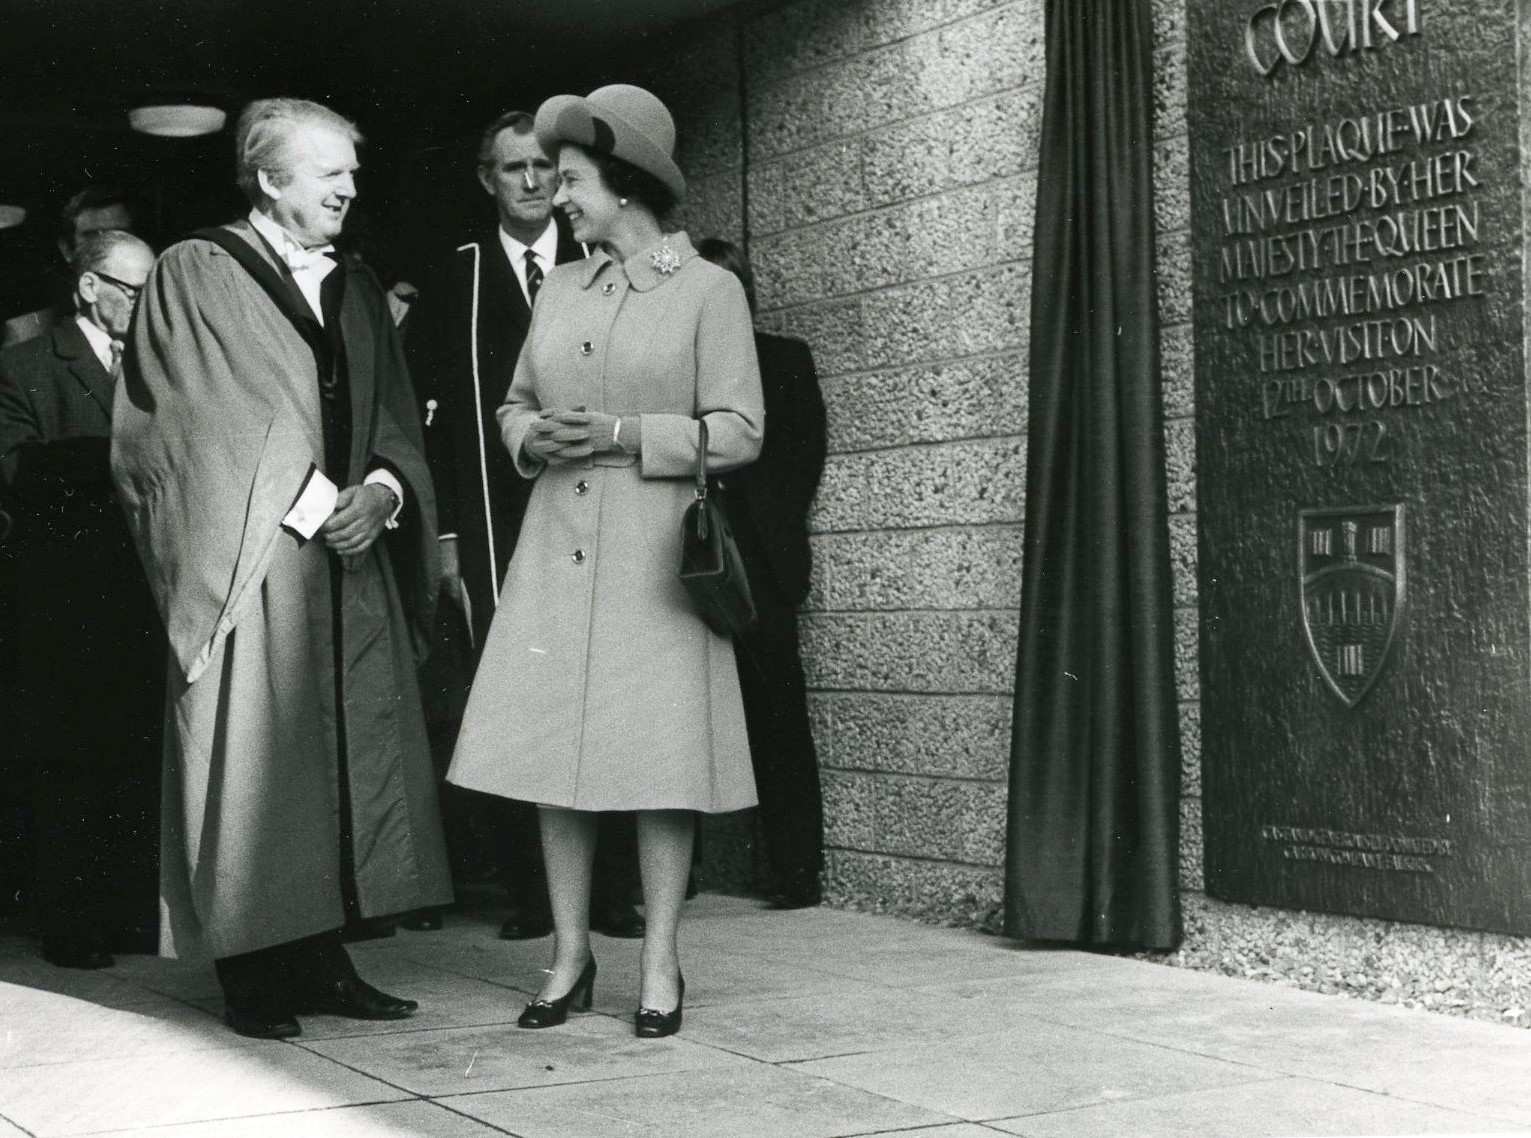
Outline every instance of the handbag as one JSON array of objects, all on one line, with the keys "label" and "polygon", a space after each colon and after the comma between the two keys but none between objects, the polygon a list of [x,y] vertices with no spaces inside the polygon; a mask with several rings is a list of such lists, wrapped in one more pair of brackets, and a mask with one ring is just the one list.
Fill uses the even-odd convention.
[{"label": "handbag", "polygon": [[757,616],[744,565],[722,503],[709,490],[705,467],[708,442],[708,428],[705,419],[699,421],[699,446],[695,479],[695,497],[684,513],[682,524],[682,547],[679,577],[698,613],[709,628],[720,635],[733,636],[747,631],[755,625]]}]

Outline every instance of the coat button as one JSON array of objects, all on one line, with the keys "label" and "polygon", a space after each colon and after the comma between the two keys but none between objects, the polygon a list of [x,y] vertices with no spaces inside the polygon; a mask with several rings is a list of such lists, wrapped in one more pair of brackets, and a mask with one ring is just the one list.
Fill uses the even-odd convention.
[{"label": "coat button", "polygon": [[603,286],[602,291],[603,295],[610,296],[615,292],[616,288],[615,283],[609,282]]},{"label": "coat button", "polygon": [[593,343],[589,341],[584,341],[580,347],[580,353],[585,356],[590,356],[593,352]]},{"label": "coat button", "polygon": [[583,563],[586,557],[585,552],[581,549],[575,549],[571,556],[574,563],[579,564]]},{"label": "coat button", "polygon": [[588,492],[589,488],[588,482],[584,480],[580,480],[576,485],[574,489],[576,494],[582,496]]}]

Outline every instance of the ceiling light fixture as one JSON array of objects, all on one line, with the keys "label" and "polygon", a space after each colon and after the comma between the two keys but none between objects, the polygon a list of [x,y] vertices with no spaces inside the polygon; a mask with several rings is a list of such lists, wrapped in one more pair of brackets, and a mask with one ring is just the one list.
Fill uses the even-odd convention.
[{"label": "ceiling light fixture", "polygon": [[141,106],[130,109],[128,115],[131,127],[137,131],[154,136],[185,138],[212,134],[222,129],[226,120],[226,113],[219,108],[203,104],[181,103],[167,103]]},{"label": "ceiling light fixture", "polygon": [[5,204],[0,204],[0,229],[6,229],[18,227],[24,223],[28,213],[24,207]]}]

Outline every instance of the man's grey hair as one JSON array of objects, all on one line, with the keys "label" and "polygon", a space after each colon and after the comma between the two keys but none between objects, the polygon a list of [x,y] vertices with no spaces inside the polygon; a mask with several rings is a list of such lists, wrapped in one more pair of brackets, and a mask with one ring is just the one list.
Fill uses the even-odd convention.
[{"label": "man's grey hair", "polygon": [[122,229],[109,229],[91,232],[83,236],[75,248],[70,262],[73,278],[77,281],[85,272],[98,271],[109,261],[116,250],[122,246],[150,247],[140,238]]},{"label": "man's grey hair", "polygon": [[510,110],[496,117],[484,130],[481,135],[478,149],[477,162],[480,168],[491,168],[494,164],[494,146],[499,135],[508,129],[517,135],[524,136],[533,133],[535,118],[530,113],[518,110]]},{"label": "man's grey hair", "polygon": [[264,169],[274,186],[285,185],[292,177],[288,149],[291,136],[304,125],[322,125],[347,138],[354,144],[362,142],[362,136],[355,123],[327,107],[312,101],[290,98],[272,98],[252,101],[240,115],[235,131],[235,145],[238,183],[252,204],[257,204],[266,198],[259,184],[258,173]]}]

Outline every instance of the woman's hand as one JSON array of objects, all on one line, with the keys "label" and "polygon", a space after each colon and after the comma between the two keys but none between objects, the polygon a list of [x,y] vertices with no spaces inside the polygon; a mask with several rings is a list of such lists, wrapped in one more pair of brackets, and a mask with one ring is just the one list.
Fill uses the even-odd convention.
[{"label": "woman's hand", "polygon": [[601,412],[591,412],[578,407],[565,410],[544,409],[529,430],[524,445],[527,452],[534,457],[552,463],[577,461],[593,454],[621,450],[632,450],[637,419],[632,417],[623,420],[621,446],[617,445],[615,438],[618,417]]}]

